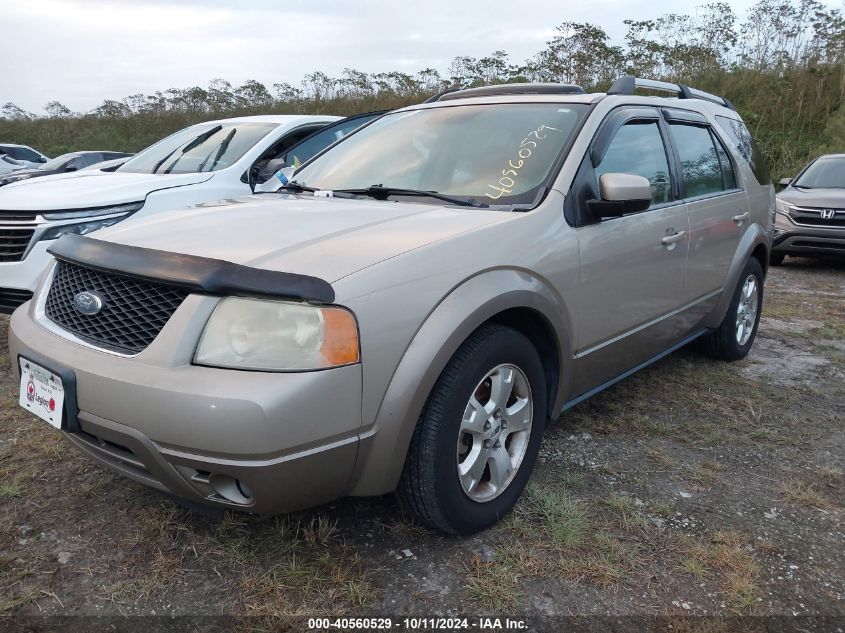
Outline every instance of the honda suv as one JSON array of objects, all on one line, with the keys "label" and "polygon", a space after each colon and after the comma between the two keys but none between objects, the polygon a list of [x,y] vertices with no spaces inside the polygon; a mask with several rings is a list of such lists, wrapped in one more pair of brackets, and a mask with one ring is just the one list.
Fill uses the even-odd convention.
[{"label": "honda suv", "polygon": [[[384,115],[299,167],[280,191],[202,206],[103,230],[95,236],[66,235],[49,248],[54,258],[30,302],[13,313],[10,327],[10,354],[20,379],[20,404],[56,428],[79,449],[127,477],[193,502],[266,514],[312,506],[346,495],[381,495],[398,489],[400,501],[422,522],[449,533],[472,533],[493,524],[513,507],[531,475],[546,424],[572,406],[694,339],[713,357],[730,361],[745,357],[756,338],[769,251],[775,197],[740,117],[727,100],[688,87],[624,77],[606,93],[588,94],[575,85],[507,85],[465,90]],[[665,91],[669,97],[636,96],[639,87]]]},{"label": "honda suv", "polygon": [[774,235],[771,261],[772,265],[781,265],[786,255],[805,256],[845,256],[845,153],[820,156],[810,163],[794,179],[781,179],[784,189],[777,194],[777,212],[774,225]]}]

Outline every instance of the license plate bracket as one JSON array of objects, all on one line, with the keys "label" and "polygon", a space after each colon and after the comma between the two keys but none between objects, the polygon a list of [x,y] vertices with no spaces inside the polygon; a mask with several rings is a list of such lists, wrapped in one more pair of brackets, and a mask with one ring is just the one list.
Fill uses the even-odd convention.
[{"label": "license plate bracket", "polygon": [[[67,432],[79,432],[78,411],[76,392],[76,379],[74,371],[62,366],[58,366],[51,360],[42,358],[39,354],[34,354],[28,351],[18,355],[18,366],[23,374],[26,363],[31,363],[55,375],[60,379],[63,390],[63,402],[60,429]],[[57,426],[53,422],[47,421],[50,425]]]}]

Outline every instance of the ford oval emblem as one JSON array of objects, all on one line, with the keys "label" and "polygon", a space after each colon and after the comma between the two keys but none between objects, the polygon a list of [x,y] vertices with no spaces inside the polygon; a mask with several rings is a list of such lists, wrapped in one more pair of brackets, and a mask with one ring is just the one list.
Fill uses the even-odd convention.
[{"label": "ford oval emblem", "polygon": [[94,315],[98,313],[102,310],[104,303],[103,298],[96,293],[88,291],[84,291],[75,295],[73,301],[73,305],[76,310],[82,314],[87,315]]}]

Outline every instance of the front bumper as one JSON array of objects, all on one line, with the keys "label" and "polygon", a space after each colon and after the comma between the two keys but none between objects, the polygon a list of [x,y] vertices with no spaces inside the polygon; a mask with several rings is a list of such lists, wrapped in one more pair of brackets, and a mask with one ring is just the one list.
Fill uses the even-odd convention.
[{"label": "front bumper", "polygon": [[775,216],[772,251],[774,254],[815,256],[816,255],[836,255],[845,256],[845,228],[826,226],[815,227],[797,223],[785,213],[777,212]]},{"label": "front bumper", "polygon": [[[129,359],[75,343],[45,329],[34,320],[31,305],[14,312],[9,327],[10,358],[16,371],[19,354],[56,371],[71,370],[75,376],[79,432],[64,433],[82,452],[127,477],[194,502],[224,507],[235,507],[261,514],[286,512],[323,503],[343,495],[349,490],[356,458],[361,417],[361,365],[312,372],[278,373],[225,370],[191,365],[194,343],[217,299],[190,294],[148,349]],[[227,484],[238,481],[250,496],[226,495]]]}]

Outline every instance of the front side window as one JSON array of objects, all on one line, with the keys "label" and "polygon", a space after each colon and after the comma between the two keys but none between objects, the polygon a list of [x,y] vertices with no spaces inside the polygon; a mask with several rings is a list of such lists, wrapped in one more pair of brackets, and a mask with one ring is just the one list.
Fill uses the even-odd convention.
[{"label": "front side window", "polygon": [[374,114],[370,116],[363,116],[333,124],[313,134],[287,152],[284,157],[286,165],[298,168],[328,146],[340,140],[352,132],[382,114]]},{"label": "front side window", "polygon": [[388,113],[301,168],[294,176],[297,183],[314,188],[336,190],[365,189],[374,185],[469,197],[488,204],[530,204],[534,202],[588,108],[585,104],[552,103],[523,103],[449,106]]},{"label": "front side window", "polygon": [[612,140],[601,162],[596,168],[596,192],[598,188],[600,176],[605,173],[622,173],[633,174],[645,177],[651,185],[652,205],[663,204],[672,200],[670,173],[665,149],[657,121],[633,121],[622,126]]},{"label": "front side window", "polygon": [[229,167],[236,162],[259,141],[276,128],[278,124],[268,123],[225,123],[221,124],[202,124],[179,131],[137,154],[117,170],[121,172],[166,174],[173,173],[190,173],[215,171]]},{"label": "front side window", "polygon": [[672,123],[670,126],[675,146],[678,152],[682,167],[682,174],[687,198],[691,198],[720,192],[724,190],[720,161],[708,127]]},{"label": "front side window", "polygon": [[841,189],[845,188],[845,157],[822,157],[811,164],[796,180],[791,183],[794,186],[805,188],[834,188]]}]

